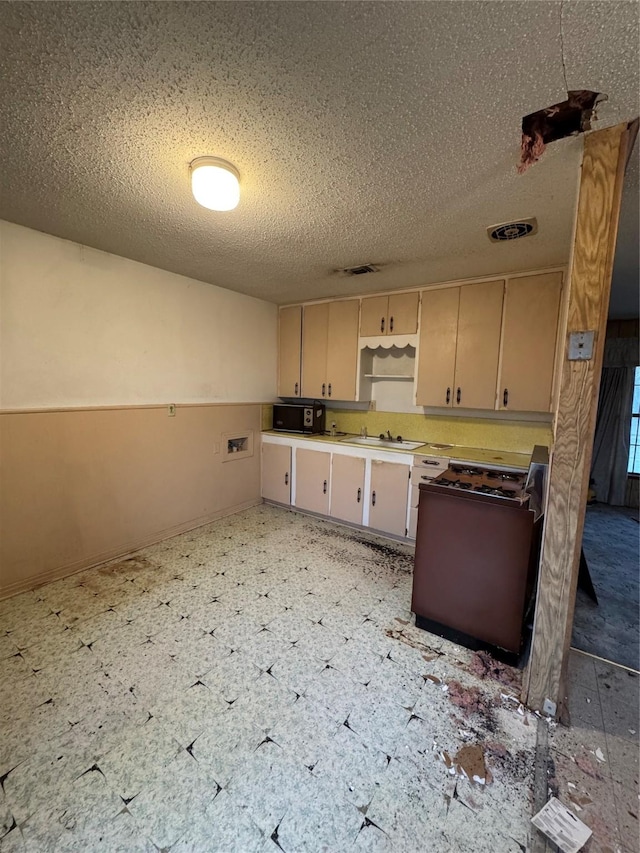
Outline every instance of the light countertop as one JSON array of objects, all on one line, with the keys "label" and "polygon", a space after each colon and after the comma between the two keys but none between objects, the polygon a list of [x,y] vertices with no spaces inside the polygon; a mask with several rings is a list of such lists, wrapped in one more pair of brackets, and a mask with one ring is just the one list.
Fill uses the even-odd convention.
[{"label": "light countertop", "polygon": [[[482,464],[500,465],[527,470],[531,459],[531,454],[454,445],[444,448],[426,443],[414,449],[384,448],[371,447],[367,449],[410,455],[420,455],[444,458],[464,462]],[[357,438],[357,436],[348,436],[312,435],[271,430],[264,430],[261,434],[285,437],[324,445],[329,444],[349,445],[348,437]],[[356,443],[354,447],[362,448],[364,446]]]}]

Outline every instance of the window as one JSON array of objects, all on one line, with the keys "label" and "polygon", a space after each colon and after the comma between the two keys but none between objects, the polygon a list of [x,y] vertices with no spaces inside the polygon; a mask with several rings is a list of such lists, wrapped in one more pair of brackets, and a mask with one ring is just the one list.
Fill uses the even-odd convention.
[{"label": "window", "polygon": [[640,474],[640,437],[639,433],[640,419],[640,367],[636,367],[635,373],[630,440],[630,449],[628,467],[628,473]]}]

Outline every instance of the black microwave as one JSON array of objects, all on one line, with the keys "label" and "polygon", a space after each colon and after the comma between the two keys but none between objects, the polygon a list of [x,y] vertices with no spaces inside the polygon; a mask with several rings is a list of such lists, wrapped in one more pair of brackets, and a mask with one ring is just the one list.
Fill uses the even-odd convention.
[{"label": "black microwave", "polygon": [[325,406],[321,403],[313,404],[277,404],[273,406],[273,429],[288,432],[315,434],[325,432]]}]

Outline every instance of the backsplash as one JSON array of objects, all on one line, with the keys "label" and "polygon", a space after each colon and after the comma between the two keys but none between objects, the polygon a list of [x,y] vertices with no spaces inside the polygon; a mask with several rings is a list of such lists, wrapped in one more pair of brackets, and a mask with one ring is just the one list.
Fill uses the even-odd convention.
[{"label": "backsplash", "polygon": [[[374,412],[343,409],[333,410],[328,408],[326,414],[327,430],[335,421],[337,430],[358,435],[362,427],[366,426],[369,436],[376,436],[389,430],[395,436],[399,435],[408,440],[422,440],[426,442],[452,444],[468,447],[501,450],[511,452],[530,453],[534,445],[539,444],[550,447],[552,442],[552,427],[550,423],[526,421],[467,418],[456,416],[439,416],[409,413]],[[272,429],[273,405],[265,403],[262,407],[262,430]]]},{"label": "backsplash", "polygon": [[374,436],[391,431],[394,436],[400,435],[406,440],[422,440],[433,443],[445,443],[470,447],[529,453],[536,444],[550,446],[552,441],[552,426],[548,423],[508,420],[503,421],[472,418],[438,416],[408,413],[367,412],[348,410],[327,410],[326,419],[328,429],[334,421],[338,430],[359,435],[362,426],[366,427],[369,435]]}]

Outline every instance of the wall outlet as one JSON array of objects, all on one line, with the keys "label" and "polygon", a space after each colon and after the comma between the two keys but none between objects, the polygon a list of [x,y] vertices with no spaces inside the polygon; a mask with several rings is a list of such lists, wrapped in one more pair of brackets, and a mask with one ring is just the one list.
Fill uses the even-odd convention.
[{"label": "wall outlet", "polygon": [[542,710],[545,715],[551,717],[555,718],[557,709],[557,704],[548,698],[545,698]]},{"label": "wall outlet", "polygon": [[171,417],[175,417],[176,413],[176,408],[175,404],[169,404],[168,407],[168,416]]}]

